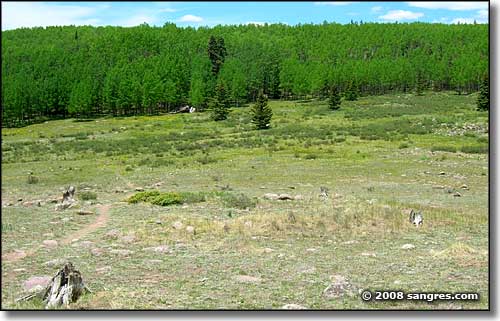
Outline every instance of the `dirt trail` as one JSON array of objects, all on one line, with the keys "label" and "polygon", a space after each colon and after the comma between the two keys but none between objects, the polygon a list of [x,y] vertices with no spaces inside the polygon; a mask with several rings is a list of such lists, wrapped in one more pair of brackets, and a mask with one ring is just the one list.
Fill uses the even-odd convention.
[{"label": "dirt trail", "polygon": [[[65,245],[69,244],[74,239],[78,239],[96,230],[101,227],[105,226],[109,218],[109,210],[112,205],[109,204],[105,205],[98,205],[99,214],[94,222],[71,234],[67,236],[58,243]],[[27,257],[34,255],[42,246],[38,246],[31,249],[25,252],[19,251],[13,251],[2,255],[2,262],[16,262]]]},{"label": "dirt trail", "polygon": [[100,212],[96,219],[92,224],[88,225],[72,234],[65,237],[61,242],[62,245],[66,245],[70,243],[74,239],[79,239],[84,236],[96,230],[100,227],[105,226],[109,218],[109,208],[112,206],[108,204],[106,205],[99,205],[98,207]]}]

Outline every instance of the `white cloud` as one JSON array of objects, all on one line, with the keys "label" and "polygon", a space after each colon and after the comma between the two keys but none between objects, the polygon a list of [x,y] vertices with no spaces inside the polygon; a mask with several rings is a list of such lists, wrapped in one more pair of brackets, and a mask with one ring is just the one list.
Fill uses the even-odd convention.
[{"label": "white cloud", "polygon": [[202,22],[204,19],[201,17],[189,14],[187,15],[185,15],[178,19],[179,22]]},{"label": "white cloud", "polygon": [[315,5],[323,5],[338,6],[342,6],[351,4],[354,2],[338,1],[331,1],[329,2],[314,2]]},{"label": "white cloud", "polygon": [[386,14],[382,16],[379,17],[380,19],[392,21],[407,20],[413,20],[423,16],[425,15],[423,13],[407,11],[403,10],[391,10]]},{"label": "white cloud", "polygon": [[373,13],[377,13],[381,11],[383,8],[380,6],[374,6],[376,7],[372,7],[371,10]]},{"label": "white cloud", "polygon": [[476,17],[480,19],[486,20],[487,22],[489,14],[488,10],[479,10],[477,15]]},{"label": "white cloud", "polygon": [[94,7],[90,7],[74,5],[61,5],[38,2],[2,2],[2,30],[13,29],[23,27],[42,27],[58,25],[83,25],[98,24],[100,21],[92,16],[99,10],[107,9],[108,5],[103,5]]},{"label": "white cloud", "polygon": [[428,9],[443,9],[457,11],[477,10],[481,9],[484,10],[488,8],[488,2],[476,1],[471,1],[465,2],[406,2],[411,7],[423,8]]}]

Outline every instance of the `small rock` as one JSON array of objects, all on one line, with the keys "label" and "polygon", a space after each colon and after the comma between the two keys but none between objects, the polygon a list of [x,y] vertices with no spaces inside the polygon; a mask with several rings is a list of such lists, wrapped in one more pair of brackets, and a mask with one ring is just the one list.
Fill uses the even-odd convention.
[{"label": "small rock", "polygon": [[332,275],[331,277],[332,283],[323,291],[323,295],[328,299],[337,298],[346,295],[353,295],[355,291],[353,287],[348,280],[348,279],[340,275]]},{"label": "small rock", "polygon": [[103,254],[103,250],[99,248],[94,248],[91,250],[91,254],[94,256],[99,256]]},{"label": "small rock", "polygon": [[82,241],[81,243],[80,241],[80,246],[84,248],[91,248],[94,244],[94,242],[90,241]]},{"label": "small rock", "polygon": [[411,244],[405,244],[400,248],[403,249],[407,250],[414,249],[415,247],[415,245]]},{"label": "small rock", "polygon": [[295,189],[297,187],[293,186],[288,186],[289,189]]},{"label": "small rock", "polygon": [[447,174],[443,171],[439,172],[439,175],[445,175]]},{"label": "small rock", "polygon": [[263,280],[261,278],[257,277],[250,276],[246,275],[237,275],[239,276],[235,276],[235,280],[242,283],[259,283]]},{"label": "small rock", "polygon": [[48,248],[52,248],[57,247],[58,243],[56,240],[45,240],[42,242],[44,246]]},{"label": "small rock", "polygon": [[144,188],[140,187],[136,187],[135,190],[136,191],[140,192],[144,191]]},{"label": "small rock", "polygon": [[303,198],[303,196],[299,194],[294,196],[294,200],[302,200]]},{"label": "small rock", "polygon": [[435,185],[431,188],[436,189],[445,189],[445,186],[439,185]]},{"label": "small rock", "polygon": [[104,235],[107,237],[112,239],[116,239],[118,238],[120,234],[119,230],[115,229],[113,229],[109,231]]},{"label": "small rock", "polygon": [[42,235],[45,237],[52,237],[55,235],[52,233],[46,233]]},{"label": "small rock", "polygon": [[60,267],[66,263],[66,261],[65,259],[57,258],[43,263],[44,266],[51,267]]},{"label": "small rock", "polygon": [[149,260],[147,260],[145,261],[149,264],[158,264],[163,263],[163,261],[158,259],[153,259]]},{"label": "small rock", "polygon": [[181,229],[183,226],[182,222],[178,221],[177,221],[173,223],[172,226],[175,229]]},{"label": "small rock", "polygon": [[18,202],[22,202],[23,200],[23,198],[18,198],[17,200]]},{"label": "small rock", "polygon": [[160,246],[145,248],[143,250],[150,251],[157,253],[170,253],[172,252],[170,248],[171,247],[169,247],[165,245],[160,245]]},{"label": "small rock", "polygon": [[160,220],[156,220],[155,223],[158,224],[162,224],[162,221]]},{"label": "small rock", "polygon": [[461,187],[461,189],[468,190],[469,189],[467,185],[465,184],[464,183]]},{"label": "small rock", "polygon": [[309,248],[305,250],[308,252],[315,252],[318,250],[315,248]]},{"label": "small rock", "polygon": [[190,234],[194,234],[195,232],[195,228],[192,226],[187,226],[186,228],[186,232]]},{"label": "small rock", "polygon": [[253,225],[254,224],[250,221],[246,221],[245,220],[244,225],[246,228],[251,228]]},{"label": "small rock", "polygon": [[376,257],[376,254],[371,252],[364,252],[360,254],[363,256],[372,257]]},{"label": "small rock", "polygon": [[273,200],[277,200],[279,196],[278,194],[271,193],[267,193],[263,195],[263,198],[266,199]]},{"label": "small rock", "polygon": [[16,268],[18,269],[13,269],[14,272],[25,272],[26,270],[26,268]]},{"label": "small rock", "polygon": [[120,240],[121,242],[126,243],[133,243],[136,239],[134,235],[127,235],[120,238]]},{"label": "small rock", "polygon": [[401,284],[402,282],[399,280],[395,280],[393,283],[397,285]]},{"label": "small rock", "polygon": [[128,256],[134,253],[132,252],[134,251],[123,249],[114,249],[109,252],[112,254],[114,254],[122,256]]},{"label": "small rock", "polygon": [[359,243],[357,240],[348,240],[350,241],[346,241],[341,244],[348,245]]},{"label": "small rock", "polygon": [[110,272],[112,270],[111,266],[103,266],[105,267],[96,268],[95,270],[96,272],[101,274],[103,273]]},{"label": "small rock", "polygon": [[461,193],[460,194],[457,190],[453,195],[455,197],[461,197],[462,196]]},{"label": "small rock", "polygon": [[33,276],[24,282],[23,286],[26,291],[31,292],[37,292],[42,289],[46,287],[49,283],[51,281],[52,277],[48,276]]},{"label": "small rock", "polygon": [[76,212],[78,213],[76,214],[81,215],[94,215],[94,212],[85,210],[80,210]]},{"label": "small rock", "polygon": [[263,251],[265,253],[271,253],[275,251],[274,249],[270,248],[264,248]]},{"label": "small rock", "polygon": [[287,310],[307,310],[307,308],[303,306],[296,304],[286,304],[280,309]]},{"label": "small rock", "polygon": [[281,194],[278,196],[278,200],[293,200],[294,198],[288,194]]}]

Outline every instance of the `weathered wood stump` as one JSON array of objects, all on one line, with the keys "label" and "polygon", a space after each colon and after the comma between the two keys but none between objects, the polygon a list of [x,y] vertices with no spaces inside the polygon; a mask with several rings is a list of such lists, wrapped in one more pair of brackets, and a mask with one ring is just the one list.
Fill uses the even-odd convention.
[{"label": "weathered wood stump", "polygon": [[92,292],[85,286],[80,272],[76,270],[71,262],[67,262],[62,269],[60,269],[45,288],[35,293],[17,299],[16,301],[26,301],[37,297],[41,299],[45,304],[46,309],[54,308],[62,306],[68,306],[69,304],[78,300],[80,296],[86,292]]}]

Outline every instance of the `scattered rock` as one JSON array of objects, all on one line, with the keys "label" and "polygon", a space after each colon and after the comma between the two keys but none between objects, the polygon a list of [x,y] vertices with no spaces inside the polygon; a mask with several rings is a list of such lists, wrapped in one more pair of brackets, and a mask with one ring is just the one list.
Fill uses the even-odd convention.
[{"label": "scattered rock", "polygon": [[52,233],[44,233],[43,236],[46,237],[52,237],[55,235]]},{"label": "scattered rock", "polygon": [[405,244],[400,248],[406,250],[410,250],[415,248],[415,245],[411,244]]},{"label": "scattered rock", "polygon": [[280,309],[287,310],[306,310],[309,309],[305,307],[297,304],[286,304]]},{"label": "scattered rock", "polygon": [[263,198],[266,199],[273,200],[277,200],[279,196],[278,194],[271,193],[267,193],[265,194],[264,194]]},{"label": "scattered rock", "polygon": [[103,273],[110,272],[112,270],[111,266],[103,266],[105,267],[96,268],[95,270],[96,272],[101,274]]},{"label": "scattered rock", "polygon": [[270,248],[264,248],[263,251],[265,253],[271,253],[275,251],[274,249]]},{"label": "scattered rock", "polygon": [[263,280],[261,278],[257,277],[250,276],[246,275],[239,275],[234,277],[237,282],[246,283],[259,283]]},{"label": "scattered rock", "polygon": [[297,187],[293,186],[288,186],[289,189],[295,189]]},{"label": "scattered rock", "polygon": [[47,286],[50,282],[52,278],[53,277],[47,276],[34,276],[26,280],[23,284],[24,290],[31,293],[40,291],[41,290]]},{"label": "scattered rock", "polygon": [[305,250],[308,252],[317,252],[317,249],[315,248],[309,248]]},{"label": "scattered rock", "polygon": [[85,210],[80,210],[76,212],[78,213],[76,214],[81,215],[94,215],[94,212]]},{"label": "scattered rock", "polygon": [[30,207],[34,206],[41,207],[42,205],[40,200],[37,200],[33,201],[27,201],[22,203],[22,205],[26,207]]},{"label": "scattered rock", "polygon": [[183,226],[182,222],[178,221],[177,221],[173,223],[172,226],[174,229],[178,229],[177,230],[182,228]]},{"label": "scattered rock", "polygon": [[99,248],[94,248],[91,250],[91,254],[94,256],[101,256],[103,254],[103,250]]},{"label": "scattered rock", "polygon": [[23,200],[23,198],[18,198],[17,200],[18,202],[22,202]]},{"label": "scattered rock", "polygon": [[144,188],[140,187],[136,187],[135,190],[135,191],[140,192],[144,191]]},{"label": "scattered rock", "polygon": [[109,231],[104,235],[107,237],[112,239],[116,239],[118,238],[120,234],[119,230],[115,229],[113,229]]},{"label": "scattered rock", "polygon": [[346,241],[341,244],[348,245],[360,243],[356,240],[348,240],[350,241]]},{"label": "scattered rock", "polygon": [[55,240],[45,240],[42,242],[45,247],[49,248],[53,248],[58,246],[58,242]]},{"label": "scattered rock", "polygon": [[441,171],[441,173],[440,171],[438,175],[445,175],[447,174],[443,171]]},{"label": "scattered rock", "polygon": [[132,252],[134,251],[123,249],[114,249],[110,251],[111,254],[115,254],[121,256],[128,256],[134,253]]},{"label": "scattered rock", "polygon": [[124,236],[120,238],[120,241],[124,243],[131,243],[135,242],[136,239],[134,235],[129,234],[129,235]]},{"label": "scattered rock", "polygon": [[84,248],[91,248],[94,244],[94,242],[90,241],[83,241],[79,243],[80,246]]},{"label": "scattered rock", "polygon": [[143,250],[150,251],[157,253],[170,253],[172,252],[170,248],[166,245],[160,245],[160,246],[145,248]]},{"label": "scattered rock", "polygon": [[372,257],[376,257],[376,254],[372,252],[364,252],[360,254],[363,256]]},{"label": "scattered rock", "polygon": [[465,184],[464,184],[459,188],[466,190],[468,190],[469,189],[467,185]]},{"label": "scattered rock", "polygon": [[51,260],[44,263],[43,264],[44,266],[51,267],[59,267],[65,264],[66,262],[66,260],[65,259],[58,258]]},{"label": "scattered rock", "polygon": [[299,194],[294,196],[294,200],[303,200],[303,196]]},{"label": "scattered rock", "polygon": [[162,221],[160,220],[156,220],[155,223],[158,224],[162,224]]},{"label": "scattered rock", "polygon": [[439,185],[435,185],[431,187],[434,189],[445,189],[445,186]]},{"label": "scattered rock", "polygon": [[453,195],[455,197],[461,197],[462,196],[460,192],[456,191]]},{"label": "scattered rock", "polygon": [[163,261],[158,259],[153,259],[149,260],[144,261],[149,264],[158,264],[163,263]]},{"label": "scattered rock", "polygon": [[13,269],[14,272],[25,272],[26,270],[26,268],[16,268],[18,269]]},{"label": "scattered rock", "polygon": [[355,289],[351,284],[348,279],[340,275],[333,275],[330,277],[332,282],[323,292],[323,296],[329,299],[337,298],[346,295],[355,295]]},{"label": "scattered rock", "polygon": [[192,226],[187,226],[186,228],[186,232],[190,234],[194,234],[195,232],[195,228]]},{"label": "scattered rock", "polygon": [[281,194],[278,196],[278,200],[293,200],[294,198],[288,194]]},{"label": "scattered rock", "polygon": [[398,285],[402,283],[400,280],[396,280],[392,283]]}]

